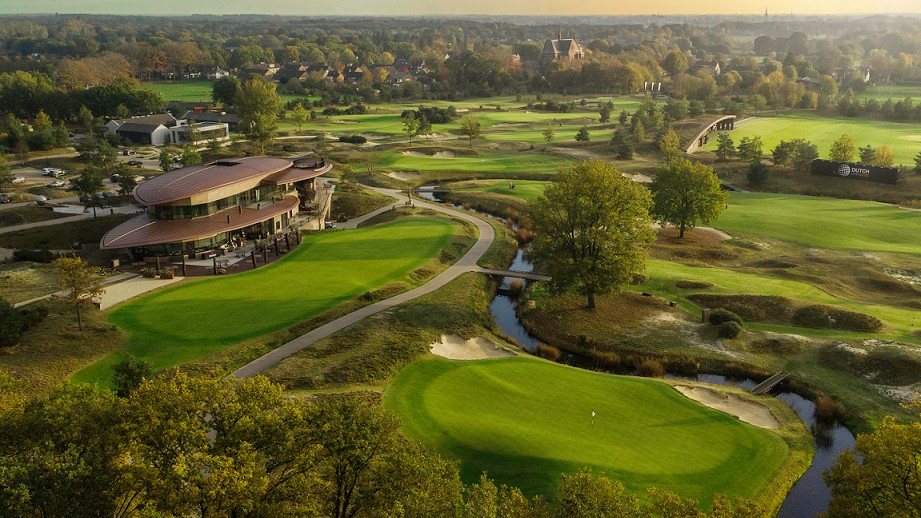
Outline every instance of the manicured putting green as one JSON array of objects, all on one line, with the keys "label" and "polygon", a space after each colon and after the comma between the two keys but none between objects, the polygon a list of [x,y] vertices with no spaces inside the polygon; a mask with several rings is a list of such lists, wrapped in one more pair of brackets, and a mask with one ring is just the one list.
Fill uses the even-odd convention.
[{"label": "manicured putting green", "polygon": [[[446,220],[420,218],[393,222],[363,229],[318,234],[305,237],[303,243],[283,260],[250,272],[192,282],[153,293],[121,306],[109,318],[128,332],[129,337],[124,351],[151,362],[156,369],[197,359],[228,345],[269,333],[306,320],[365,293],[402,279],[435,257],[449,242],[455,226]],[[106,376],[105,358],[101,366],[93,365],[75,375],[79,381],[90,381]]]},{"label": "manicured putting green", "polygon": [[[702,406],[680,395],[666,384],[652,380],[596,373],[528,358],[519,357],[499,360],[460,362],[437,359],[416,362],[402,371],[384,393],[384,405],[401,416],[407,434],[460,461],[463,477],[470,483],[484,470],[500,482],[517,486],[527,493],[553,495],[561,480],[560,475],[588,466],[624,483],[627,489],[641,497],[651,485],[671,489],[686,497],[695,497],[707,508],[714,492],[751,498],[759,495],[784,464],[789,450],[780,436]],[[592,411],[597,413],[592,427]]]},{"label": "manicured putting green", "polygon": [[544,193],[545,187],[551,183],[547,181],[517,180],[499,180],[493,181],[480,181],[485,185],[471,188],[459,188],[458,191],[465,192],[473,191],[480,192],[488,192],[503,195],[516,197],[528,201],[532,201]]},{"label": "manicured putting green", "polygon": [[874,202],[793,195],[750,193],[731,193],[728,207],[713,226],[732,234],[745,233],[755,234],[817,247],[894,252],[921,253],[921,212],[901,209],[891,205]]},{"label": "manicured putting green", "polygon": [[[876,147],[885,144],[890,145],[893,151],[895,164],[913,165],[915,156],[921,148],[921,129],[917,124],[903,123],[843,117],[825,117],[810,113],[795,112],[767,117],[756,117],[740,122],[730,134],[737,144],[741,138],[760,136],[764,143],[764,152],[767,157],[780,141],[801,138],[808,140],[817,145],[820,157],[828,158],[831,144],[843,134],[848,134],[855,138],[859,147],[869,145]],[[709,151],[716,151],[717,140],[713,137],[703,149]]]}]

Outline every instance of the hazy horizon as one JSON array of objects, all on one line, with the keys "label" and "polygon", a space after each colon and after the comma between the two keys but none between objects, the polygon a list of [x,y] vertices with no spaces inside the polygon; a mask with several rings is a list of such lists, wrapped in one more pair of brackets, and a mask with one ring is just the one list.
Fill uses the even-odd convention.
[{"label": "hazy horizon", "polygon": [[348,15],[365,16],[507,15],[514,16],[715,15],[761,15],[767,10],[769,14],[786,15],[833,15],[912,14],[921,13],[921,1],[883,0],[872,3],[874,10],[867,11],[868,3],[854,0],[816,0],[806,3],[795,0],[769,0],[759,3],[718,0],[704,4],[696,4],[680,0],[660,0],[652,10],[648,4],[615,5],[603,0],[586,0],[569,9],[560,9],[561,3],[547,0],[512,0],[501,2],[490,0],[469,0],[465,2],[433,2],[429,0],[399,0],[384,2],[369,0],[318,1],[314,0],[264,0],[258,4],[258,12],[251,0],[159,0],[155,2],[116,0],[6,0],[0,3],[0,14],[96,14],[139,15],[247,14],[339,16]]}]

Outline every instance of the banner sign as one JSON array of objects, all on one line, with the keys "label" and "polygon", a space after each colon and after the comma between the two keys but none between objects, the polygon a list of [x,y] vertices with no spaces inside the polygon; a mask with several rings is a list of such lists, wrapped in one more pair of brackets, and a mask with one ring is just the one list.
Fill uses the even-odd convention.
[{"label": "banner sign", "polygon": [[882,167],[863,164],[816,159],[812,162],[811,167],[812,174],[867,180],[876,182],[894,184],[898,183],[900,170],[894,167]]}]

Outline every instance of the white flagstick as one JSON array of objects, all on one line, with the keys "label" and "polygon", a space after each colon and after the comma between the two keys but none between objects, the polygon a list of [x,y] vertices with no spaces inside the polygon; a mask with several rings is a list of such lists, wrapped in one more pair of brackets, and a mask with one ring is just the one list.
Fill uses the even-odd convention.
[{"label": "white flagstick", "polygon": [[592,426],[592,430],[593,432],[594,424],[594,418],[596,415],[595,411],[592,411],[592,418],[591,422]]}]

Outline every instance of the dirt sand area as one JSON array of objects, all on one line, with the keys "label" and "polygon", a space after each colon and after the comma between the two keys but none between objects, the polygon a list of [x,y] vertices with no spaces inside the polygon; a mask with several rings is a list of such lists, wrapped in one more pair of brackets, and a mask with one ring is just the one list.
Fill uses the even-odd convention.
[{"label": "dirt sand area", "polygon": [[688,397],[706,406],[732,415],[747,423],[760,427],[770,429],[779,429],[779,424],[766,406],[740,398],[737,394],[716,392],[710,389],[700,387],[676,386],[676,390]]},{"label": "dirt sand area", "polygon": [[451,359],[460,360],[474,360],[515,356],[512,352],[502,349],[492,342],[482,337],[476,337],[469,339],[465,339],[457,335],[442,335],[441,340],[432,344],[431,349],[432,353],[436,355]]}]

